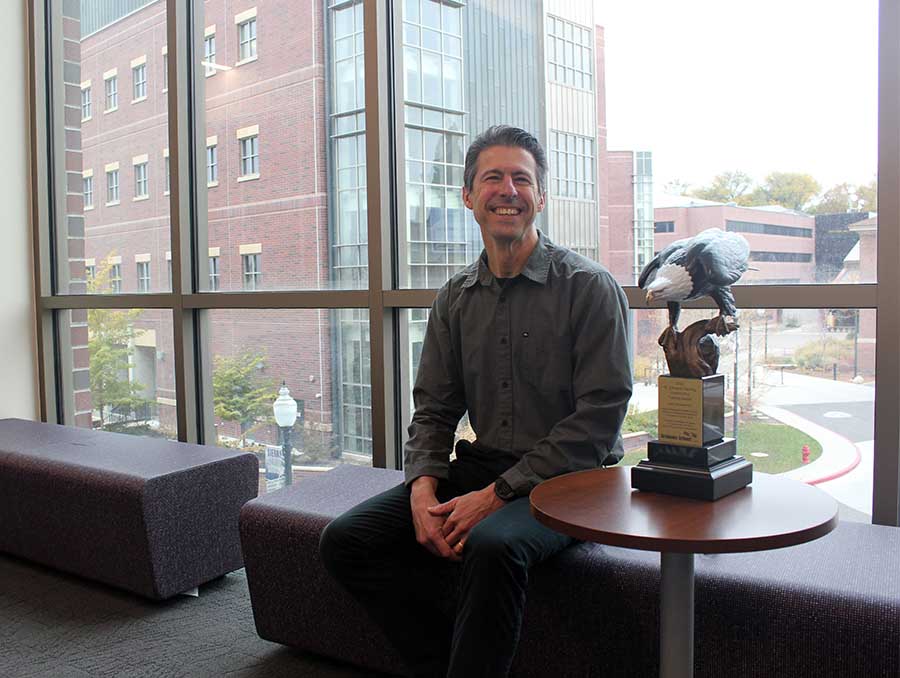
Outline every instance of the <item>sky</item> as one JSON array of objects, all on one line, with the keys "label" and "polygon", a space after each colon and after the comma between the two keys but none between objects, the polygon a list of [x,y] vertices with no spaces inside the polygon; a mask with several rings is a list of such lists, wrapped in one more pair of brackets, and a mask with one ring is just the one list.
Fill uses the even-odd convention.
[{"label": "sky", "polygon": [[706,184],[719,172],[741,169],[759,183],[772,171],[811,173],[825,189],[841,182],[866,183],[875,177],[877,166],[877,0],[595,0],[595,22],[605,27],[608,149],[653,151],[654,188],[657,193],[670,181],[679,180],[695,187]]}]

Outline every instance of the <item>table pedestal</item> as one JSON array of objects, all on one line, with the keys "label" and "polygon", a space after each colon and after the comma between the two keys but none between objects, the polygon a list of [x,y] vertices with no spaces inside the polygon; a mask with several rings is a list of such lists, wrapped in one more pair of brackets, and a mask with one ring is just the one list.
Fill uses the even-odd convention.
[{"label": "table pedestal", "polygon": [[661,552],[660,650],[660,678],[691,678],[693,673],[694,625],[694,553],[685,553]]}]

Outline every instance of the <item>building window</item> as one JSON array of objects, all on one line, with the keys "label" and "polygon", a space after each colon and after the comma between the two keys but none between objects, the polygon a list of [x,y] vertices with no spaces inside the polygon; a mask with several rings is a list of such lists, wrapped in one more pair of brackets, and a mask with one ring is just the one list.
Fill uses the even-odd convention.
[{"label": "building window", "polygon": [[119,169],[106,171],[107,189],[107,204],[119,204]]},{"label": "building window", "polygon": [[563,198],[594,200],[594,140],[588,137],[550,130],[550,156],[551,194]]},{"label": "building window", "polygon": [[90,85],[81,88],[81,117],[82,121],[89,120],[92,116],[92,110],[91,89]]},{"label": "building window", "polygon": [[257,33],[256,18],[254,17],[238,24],[239,58],[241,62],[251,59],[257,56]]},{"label": "building window", "polygon": [[240,165],[241,177],[247,177],[258,176],[259,172],[259,156],[258,135],[252,135],[240,139]]},{"label": "building window", "polygon": [[138,101],[146,99],[147,92],[146,63],[143,63],[132,67],[133,85],[133,100]]},{"label": "building window", "polygon": [[659,221],[654,223],[654,233],[671,233],[675,232],[675,221]]},{"label": "building window", "polygon": [[261,285],[261,254],[256,253],[252,254],[246,254],[242,255],[243,284],[243,289],[247,291],[252,291],[260,289]]},{"label": "building window", "polygon": [[219,256],[211,256],[209,259],[209,291],[220,291],[220,281]]},{"label": "building window", "polygon": [[137,276],[138,292],[146,293],[150,291],[150,261],[144,261],[142,262],[137,262]]},{"label": "building window", "polygon": [[214,144],[207,147],[207,185],[216,185],[218,181],[217,154],[217,145]]},{"label": "building window", "polygon": [[[462,22],[462,7],[426,0],[421,4],[421,11],[406,6],[404,10],[403,57],[406,100],[457,111],[463,109]],[[362,40],[352,40],[357,50],[347,55],[348,61],[340,60],[342,43],[351,30],[362,32],[362,4],[342,11],[354,10],[352,24],[349,13],[342,20],[341,11],[335,11],[335,79],[338,84],[338,111],[344,110],[341,105],[341,90],[346,88],[344,82],[352,82],[352,75],[343,71],[354,66],[352,55],[355,59],[358,106],[362,106]]]},{"label": "building window", "polygon": [[593,34],[590,28],[552,16],[547,16],[547,60],[548,80],[584,90],[593,90]]},{"label": "building window", "polygon": [[812,253],[786,252],[764,251],[750,251],[749,261],[769,262],[811,263],[812,259]]},{"label": "building window", "polygon": [[813,238],[813,230],[809,228],[786,226],[760,223],[740,221],[726,220],[726,230],[732,232],[742,232],[769,235],[809,238]]},{"label": "building window", "polygon": [[83,176],[83,188],[84,208],[89,209],[93,208],[93,176]]},{"label": "building window", "polygon": [[216,62],[216,40],[215,33],[206,36],[204,40],[205,72],[206,76],[210,76],[216,74],[216,69],[214,65]]},{"label": "building window", "polygon": [[173,282],[173,266],[170,253],[168,253],[169,258],[167,260],[167,274],[169,287],[169,291],[174,289]]},{"label": "building window", "polygon": [[148,197],[149,193],[148,171],[147,162],[145,162],[134,165],[135,183],[135,199]]},{"label": "building window", "polygon": [[106,112],[110,112],[116,110],[118,106],[117,76],[113,75],[104,80],[105,88],[105,108]]},{"label": "building window", "polygon": [[165,170],[165,184],[164,193],[169,195],[170,191],[170,157],[166,154],[164,158]]},{"label": "building window", "polygon": [[117,263],[111,265],[110,272],[110,287],[112,292],[117,294],[122,292],[121,264]]},{"label": "building window", "polygon": [[85,269],[86,281],[89,282],[93,282],[95,278],[96,274],[96,265],[86,265]]},{"label": "building window", "polygon": [[163,69],[162,67],[163,75],[163,86],[162,91],[166,92],[168,88],[168,57],[167,52],[163,52]]}]

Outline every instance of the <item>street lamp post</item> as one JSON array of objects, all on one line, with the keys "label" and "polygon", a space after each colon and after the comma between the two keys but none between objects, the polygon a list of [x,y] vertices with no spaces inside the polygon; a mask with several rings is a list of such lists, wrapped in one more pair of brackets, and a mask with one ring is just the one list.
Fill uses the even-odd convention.
[{"label": "street lamp post", "polygon": [[282,435],[284,461],[285,485],[292,485],[292,464],[291,460],[292,454],[291,433],[297,418],[297,402],[290,396],[290,392],[284,381],[273,406],[274,417]]}]

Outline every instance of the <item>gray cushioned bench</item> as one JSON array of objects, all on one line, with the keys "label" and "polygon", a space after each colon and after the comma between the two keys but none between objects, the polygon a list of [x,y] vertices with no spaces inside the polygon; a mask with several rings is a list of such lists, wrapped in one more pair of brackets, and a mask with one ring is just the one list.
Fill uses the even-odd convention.
[{"label": "gray cushioned bench", "polygon": [[171,597],[243,566],[238,531],[238,518],[241,505],[258,494],[258,461],[254,455],[210,447],[7,418],[0,421],[0,551],[158,599]]},{"label": "gray cushioned bench", "polygon": [[[701,555],[696,557],[696,677],[810,677],[897,676],[900,671],[900,529],[842,522],[834,532],[818,541],[791,548],[751,554]],[[318,559],[318,537],[330,519],[360,501],[401,481],[400,472],[343,466],[247,503],[241,511],[241,536],[256,628],[262,638],[351,662],[376,671],[402,673],[402,665],[360,607],[331,581]],[[513,673],[517,677],[633,677],[658,675],[659,554],[580,543],[535,569],[530,580],[527,610]],[[448,612],[452,611],[454,582],[448,579],[435,594]]]}]

